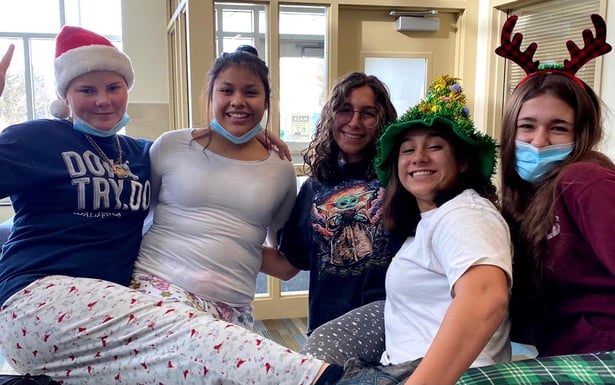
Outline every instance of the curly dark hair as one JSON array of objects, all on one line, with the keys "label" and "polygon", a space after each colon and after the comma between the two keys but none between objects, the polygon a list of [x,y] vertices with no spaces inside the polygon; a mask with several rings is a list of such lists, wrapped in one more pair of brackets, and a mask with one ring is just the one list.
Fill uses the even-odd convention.
[{"label": "curly dark hair", "polygon": [[[303,153],[305,164],[308,168],[308,174],[324,184],[338,184],[343,178],[342,171],[338,165],[340,157],[340,149],[333,136],[333,130],[335,123],[335,114],[346,101],[354,89],[368,85],[374,91],[378,117],[377,130],[375,138],[380,136],[384,127],[397,119],[397,113],[391,101],[388,89],[384,83],[375,76],[359,72],[352,72],[337,81],[331,90],[327,101],[322,109],[321,114],[316,126],[316,132],[308,147]],[[376,154],[376,138],[367,152],[365,158],[371,162]],[[376,179],[373,163],[367,169],[366,180]]]}]

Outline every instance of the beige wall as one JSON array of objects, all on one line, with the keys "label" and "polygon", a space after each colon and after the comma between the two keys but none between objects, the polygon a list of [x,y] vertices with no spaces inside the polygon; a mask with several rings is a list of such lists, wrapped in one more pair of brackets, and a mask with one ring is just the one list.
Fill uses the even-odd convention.
[{"label": "beige wall", "polygon": [[431,62],[433,75],[437,75],[454,72],[457,19],[456,12],[445,13],[441,12],[438,16],[440,20],[440,29],[436,32],[398,32],[393,27],[395,19],[387,14],[389,8],[385,8],[380,12],[376,9],[370,9],[342,8],[339,13],[339,29],[345,32],[338,35],[338,74],[345,74],[352,71],[361,70],[358,66],[362,61],[360,55],[361,51],[376,52],[399,53],[411,52],[428,53],[435,59]]},{"label": "beige wall", "polygon": [[166,0],[122,0],[123,22],[123,49],[131,58],[135,73],[135,84],[129,95],[128,111],[131,117],[131,121],[126,130],[128,135],[153,139],[169,129],[169,96],[166,21]]}]

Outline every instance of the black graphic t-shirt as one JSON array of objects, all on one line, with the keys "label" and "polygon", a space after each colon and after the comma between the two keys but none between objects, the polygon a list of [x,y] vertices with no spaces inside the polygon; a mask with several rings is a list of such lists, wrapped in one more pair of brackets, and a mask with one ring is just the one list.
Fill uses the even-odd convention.
[{"label": "black graphic t-shirt", "polygon": [[309,178],[301,187],[292,214],[281,234],[280,249],[294,266],[303,270],[310,270],[308,334],[322,324],[359,306],[385,297],[384,285],[386,270],[400,243],[383,229],[381,219],[384,190],[375,179],[369,181],[362,179],[367,163],[345,165],[346,179],[334,186],[321,183],[314,178]]}]

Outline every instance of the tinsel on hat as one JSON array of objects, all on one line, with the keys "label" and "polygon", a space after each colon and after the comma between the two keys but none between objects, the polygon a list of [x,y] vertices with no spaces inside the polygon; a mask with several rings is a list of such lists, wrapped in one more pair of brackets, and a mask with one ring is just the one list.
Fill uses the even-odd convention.
[{"label": "tinsel on hat", "polygon": [[450,128],[455,135],[473,147],[478,153],[482,174],[486,177],[490,177],[495,171],[495,162],[496,144],[494,138],[477,130],[466,106],[466,97],[461,86],[456,78],[449,75],[436,76],[427,92],[426,97],[417,104],[409,109],[395,122],[390,124],[384,131],[378,142],[377,155],[375,159],[376,171],[382,185],[388,184],[389,174],[388,167],[391,154],[399,135],[416,125],[431,127],[437,126]]}]

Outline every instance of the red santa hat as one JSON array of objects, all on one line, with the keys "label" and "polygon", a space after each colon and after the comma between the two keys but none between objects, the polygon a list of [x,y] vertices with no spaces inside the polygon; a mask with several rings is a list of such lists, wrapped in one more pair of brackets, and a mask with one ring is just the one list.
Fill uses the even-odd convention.
[{"label": "red santa hat", "polygon": [[[80,27],[70,26],[64,26],[56,38],[55,72],[56,92],[60,98],[65,99],[68,86],[73,79],[92,71],[100,70],[117,72],[123,76],[129,89],[134,85],[134,73],[131,61],[127,55],[120,51],[105,37]],[[69,115],[68,107],[65,101],[56,100],[50,107],[50,111],[53,116],[66,119]]]}]

